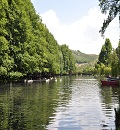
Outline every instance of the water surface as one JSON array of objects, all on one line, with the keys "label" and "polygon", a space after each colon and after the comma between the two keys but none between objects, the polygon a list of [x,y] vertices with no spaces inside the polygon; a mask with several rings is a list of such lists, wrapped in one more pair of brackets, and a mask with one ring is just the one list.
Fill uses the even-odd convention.
[{"label": "water surface", "polygon": [[115,118],[114,107],[118,106],[119,102],[119,87],[101,87],[101,86],[98,80],[91,77],[78,77],[72,76],[74,77],[62,77],[62,81],[58,80],[57,82],[51,81],[48,83],[42,82],[34,82],[31,84],[22,84],[24,83],[19,84],[1,85],[0,88],[0,130],[58,130],[115,130]]}]

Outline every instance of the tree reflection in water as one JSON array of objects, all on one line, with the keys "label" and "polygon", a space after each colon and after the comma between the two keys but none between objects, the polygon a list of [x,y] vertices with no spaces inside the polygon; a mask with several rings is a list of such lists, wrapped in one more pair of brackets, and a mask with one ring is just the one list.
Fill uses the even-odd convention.
[{"label": "tree reflection in water", "polygon": [[116,119],[115,118],[116,129],[119,130],[120,130],[120,107],[117,111],[115,108],[115,117]]},{"label": "tree reflection in water", "polygon": [[119,104],[119,108],[117,108],[119,109],[115,108],[115,118],[116,130],[120,130],[120,87],[119,89],[120,85],[118,88],[118,92],[117,90],[118,94],[119,98],[118,96]]},{"label": "tree reflection in water", "polygon": [[120,90],[119,86],[113,87],[109,87],[105,86],[107,87],[102,87],[102,91],[101,92],[104,99],[102,100],[104,100],[103,103],[104,101],[108,108],[109,107],[110,107],[113,100],[114,104],[115,118],[115,120],[116,130],[120,130]]},{"label": "tree reflection in water", "polygon": [[[65,83],[66,85],[66,79],[64,80],[63,78],[62,82],[57,81],[59,82],[41,83],[34,83],[29,85],[23,84],[12,84],[10,87],[9,85],[5,86],[0,86],[0,121],[1,125],[0,126],[0,130],[8,130],[6,129],[13,130],[38,130],[45,130],[47,125],[49,124],[54,117],[55,115],[55,109],[58,105],[58,99],[61,99],[61,101],[59,104],[59,105],[63,105],[67,104],[67,101],[69,101],[70,96],[65,94],[68,92],[65,91],[69,91],[68,93],[72,93],[70,89],[66,89],[66,87],[60,87],[61,85],[64,86]],[[60,95],[59,90],[61,91],[62,95]],[[60,104],[63,103],[64,101],[64,104]]]},{"label": "tree reflection in water", "polygon": [[[57,129],[54,125],[57,120],[57,123],[61,123],[61,127],[58,128],[62,129],[64,123],[65,128],[70,126],[75,128],[88,130],[91,129],[99,130],[100,128],[108,130],[111,128],[114,129],[115,125],[114,119],[115,120],[114,110],[113,108],[114,104],[120,104],[120,92],[119,88],[106,87],[102,87],[98,86],[98,80],[85,80],[80,78],[80,80],[76,80],[71,77],[62,78],[62,82],[56,81],[58,82],[40,83],[34,83],[29,85],[21,84],[17,84],[10,86],[5,87],[0,86],[0,130],[8,130],[6,129],[13,130],[46,130],[46,128],[50,128],[53,130],[53,127]],[[117,121],[120,120],[120,111],[116,111],[116,127],[120,127],[120,122]],[[101,122],[104,117],[109,120],[105,122]],[[59,114],[61,117],[60,119]]]}]

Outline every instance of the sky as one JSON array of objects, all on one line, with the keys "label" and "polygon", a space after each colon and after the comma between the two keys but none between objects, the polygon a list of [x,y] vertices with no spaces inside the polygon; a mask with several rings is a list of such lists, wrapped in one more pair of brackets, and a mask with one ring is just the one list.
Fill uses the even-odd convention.
[{"label": "sky", "polygon": [[31,0],[37,13],[39,14],[42,19],[43,22],[47,27],[57,41],[59,45],[65,44],[68,45],[69,49],[76,50],[78,50],[84,53],[89,54],[99,54],[104,43],[106,38],[109,38],[112,44],[112,47],[115,48],[118,46],[119,36],[119,21],[117,16],[110,24],[105,33],[105,37],[104,38],[100,36],[99,30],[101,29],[104,19],[108,16],[103,15],[100,10],[99,4],[99,0],[90,0],[92,1],[84,0]]}]

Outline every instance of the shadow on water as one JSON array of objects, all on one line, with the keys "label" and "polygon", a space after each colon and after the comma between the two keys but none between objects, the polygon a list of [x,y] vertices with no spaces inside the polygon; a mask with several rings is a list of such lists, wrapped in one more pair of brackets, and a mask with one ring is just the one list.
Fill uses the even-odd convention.
[{"label": "shadow on water", "polygon": [[117,111],[115,108],[115,116],[116,118],[115,122],[116,126],[116,130],[120,130],[120,107]]},{"label": "shadow on water", "polygon": [[69,100],[69,93],[71,93],[71,90],[65,87],[66,81],[67,83],[69,82],[69,78],[64,78],[62,82],[58,81],[57,83],[53,81],[52,83],[52,81],[48,83],[42,82],[44,83],[35,83],[27,85],[22,83],[23,84],[13,84],[1,85],[0,88],[0,129],[3,130],[45,130],[47,125],[49,125],[51,121],[54,117],[56,113],[55,112],[55,108],[59,106],[65,106]]},{"label": "shadow on water", "polygon": [[113,101],[114,102],[113,107],[114,107],[113,110],[114,108],[115,118],[115,124],[116,128],[114,129],[119,130],[120,130],[120,86],[116,86],[112,87],[113,86],[109,87],[111,86],[107,87],[108,86],[104,87],[103,87],[101,92],[103,97],[104,97],[104,101],[108,108],[111,107],[110,103],[111,105]]},{"label": "shadow on water", "polygon": [[115,118],[116,130],[120,130],[120,85],[118,88],[117,94],[118,92],[118,98],[119,104],[118,108],[115,108]]}]

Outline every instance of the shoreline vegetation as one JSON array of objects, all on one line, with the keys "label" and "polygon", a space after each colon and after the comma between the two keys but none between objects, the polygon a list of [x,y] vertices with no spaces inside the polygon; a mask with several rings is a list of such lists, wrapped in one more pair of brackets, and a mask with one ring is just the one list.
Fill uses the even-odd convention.
[{"label": "shoreline vegetation", "polygon": [[[9,1],[6,0],[1,2],[0,6],[1,10],[0,15],[0,68],[0,81],[16,80],[23,79],[37,79],[38,74],[41,78],[46,78],[51,76],[53,77],[56,75],[63,75],[82,74],[105,75],[120,76],[120,41],[117,48],[113,50],[110,40],[107,38],[105,42],[98,57],[94,55],[92,56],[85,55],[79,51],[74,51],[70,50],[66,44],[59,45],[54,37],[48,29],[45,24],[43,24],[41,17],[37,14],[33,5],[30,0],[22,1],[24,0],[18,0],[20,1],[15,0]],[[79,60],[80,54],[85,56]],[[97,58],[95,61],[93,57]],[[81,63],[85,63],[82,66]]]},{"label": "shoreline vegetation", "polygon": [[42,23],[42,19],[41,18],[36,12],[33,5],[30,0],[22,1],[24,0],[18,0],[20,1],[14,0],[10,1],[4,0],[6,1],[1,1],[0,6],[1,11],[0,14],[0,68],[0,80],[4,81],[11,80],[17,80],[23,78],[23,79],[27,77],[28,79],[31,75],[33,76],[41,74],[44,78],[47,74],[56,75],[63,73],[61,74],[69,74],[74,72],[75,70],[75,62],[71,51],[67,45],[65,44],[59,45],[54,37],[48,29],[45,24]]}]

